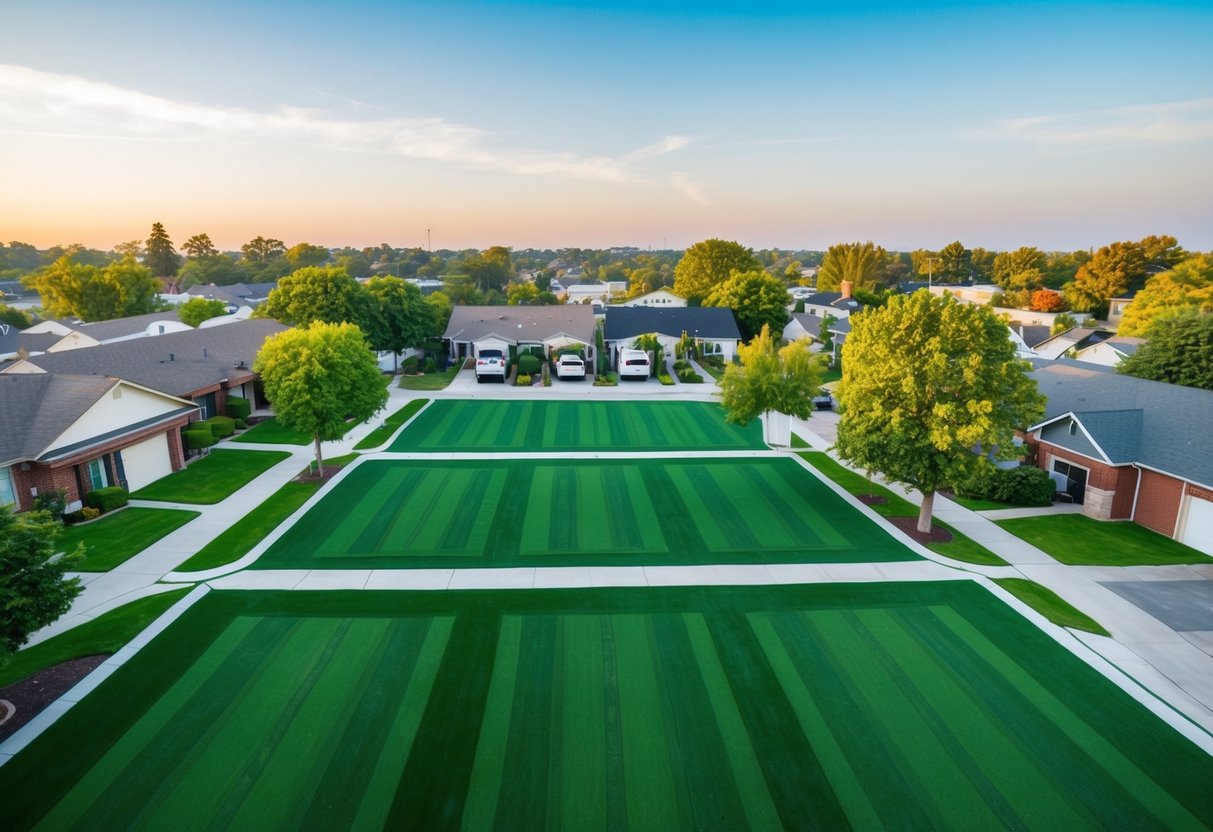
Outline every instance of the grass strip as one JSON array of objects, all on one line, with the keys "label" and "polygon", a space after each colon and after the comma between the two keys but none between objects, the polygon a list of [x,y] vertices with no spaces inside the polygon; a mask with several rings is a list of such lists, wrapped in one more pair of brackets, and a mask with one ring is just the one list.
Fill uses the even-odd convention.
[{"label": "grass strip", "polygon": [[1020,578],[995,578],[994,582],[1028,605],[1055,624],[1103,636],[1111,636],[1109,632],[1096,621],[1067,602],[1050,589],[1031,580]]},{"label": "grass strip", "polygon": [[120,511],[103,517],[91,523],[66,527],[58,541],[59,551],[73,551],[81,542],[85,549],[85,559],[74,567],[79,572],[104,572],[116,567],[198,516],[199,512],[183,510],[128,507]]},{"label": "grass strip", "polygon": [[381,426],[375,429],[355,445],[355,450],[363,450],[377,447],[385,443],[398,428],[420,410],[430,400],[422,398],[413,400],[386,418]]},{"label": "grass strip", "polygon": [[[845,467],[823,452],[800,452],[800,457],[853,495],[885,497],[886,502],[869,506],[877,513],[884,517],[916,517],[920,511],[917,506],[888,489]],[[981,565],[1009,565],[1005,560],[949,525],[933,518],[933,523],[952,533],[953,539],[947,542],[928,542],[925,547],[936,553],[954,560]]]},{"label": "grass strip", "polygon": [[136,600],[104,614],[86,623],[16,653],[0,670],[0,687],[6,686],[68,660],[92,655],[111,654],[120,649],[193,588],[189,586]]},{"label": "grass strip", "polygon": [[432,391],[444,389],[452,382],[462,367],[462,360],[441,372],[427,373],[419,375],[401,375],[398,386],[401,389],[420,391]]},{"label": "grass strip", "polygon": [[945,495],[954,502],[972,511],[978,512],[1016,508],[1017,506],[1011,504],[993,500],[968,498],[953,494]]},{"label": "grass strip", "polygon": [[252,427],[238,436],[231,439],[232,442],[243,443],[306,445],[312,441],[312,437],[308,434],[293,430],[280,423],[276,418],[270,418]]},{"label": "grass strip", "polygon": [[284,451],[255,451],[228,449],[212,449],[207,456],[190,464],[186,468],[162,478],[131,494],[132,499],[199,504],[214,504],[223,500],[290,455]]},{"label": "grass strip", "polygon": [[998,521],[998,525],[1042,550],[1061,563],[1069,565],[1095,565],[1118,566],[1212,563],[1213,559],[1192,548],[1130,521],[1101,521],[1079,514],[1065,514]]}]

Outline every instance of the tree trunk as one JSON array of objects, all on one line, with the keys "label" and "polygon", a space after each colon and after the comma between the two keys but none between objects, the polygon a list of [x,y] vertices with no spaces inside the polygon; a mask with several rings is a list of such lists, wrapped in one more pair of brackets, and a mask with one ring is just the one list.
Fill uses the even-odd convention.
[{"label": "tree trunk", "polygon": [[323,459],[321,445],[321,440],[319,435],[314,435],[314,444],[317,467],[317,477],[323,477]]},{"label": "tree trunk", "polygon": [[932,528],[932,514],[935,491],[924,492],[917,524],[917,530],[922,533],[929,533]]}]

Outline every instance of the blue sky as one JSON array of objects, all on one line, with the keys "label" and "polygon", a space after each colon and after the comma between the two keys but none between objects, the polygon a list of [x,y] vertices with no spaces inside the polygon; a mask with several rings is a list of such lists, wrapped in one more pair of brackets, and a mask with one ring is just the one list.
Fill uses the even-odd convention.
[{"label": "blue sky", "polygon": [[334,245],[424,245],[428,227],[435,247],[683,246],[716,235],[757,247],[821,248],[842,240],[871,239],[890,248],[939,247],[956,238],[971,246],[1070,249],[1167,232],[1193,250],[1213,247],[1213,5],[1190,3],[506,3],[72,3],[5,0],[0,17],[0,236],[46,245],[76,241],[103,247],[143,235],[160,220],[178,242],[201,231],[231,249],[257,235]]}]

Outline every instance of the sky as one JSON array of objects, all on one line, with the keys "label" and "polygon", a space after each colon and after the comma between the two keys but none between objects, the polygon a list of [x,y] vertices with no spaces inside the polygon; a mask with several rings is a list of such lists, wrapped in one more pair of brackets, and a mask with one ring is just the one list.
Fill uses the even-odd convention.
[{"label": "sky", "polygon": [[5,0],[0,5],[0,240],[47,246],[77,242],[106,250],[163,223],[175,243],[204,232],[222,249],[235,249],[257,235],[322,245],[540,248],[624,246],[679,249],[711,236],[757,248],[821,249],[842,241],[871,240],[890,249],[938,248],[957,238],[969,247],[1071,250],[1168,233],[1191,251],[1213,247],[1213,3],[745,2],[663,0],[608,2],[234,2]]}]

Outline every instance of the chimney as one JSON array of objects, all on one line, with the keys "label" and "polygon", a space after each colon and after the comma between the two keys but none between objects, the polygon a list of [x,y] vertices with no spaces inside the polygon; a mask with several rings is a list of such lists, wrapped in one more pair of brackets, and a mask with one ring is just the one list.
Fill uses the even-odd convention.
[{"label": "chimney", "polygon": [[851,281],[844,280],[840,282],[841,299],[850,299],[852,296],[852,285]]}]

